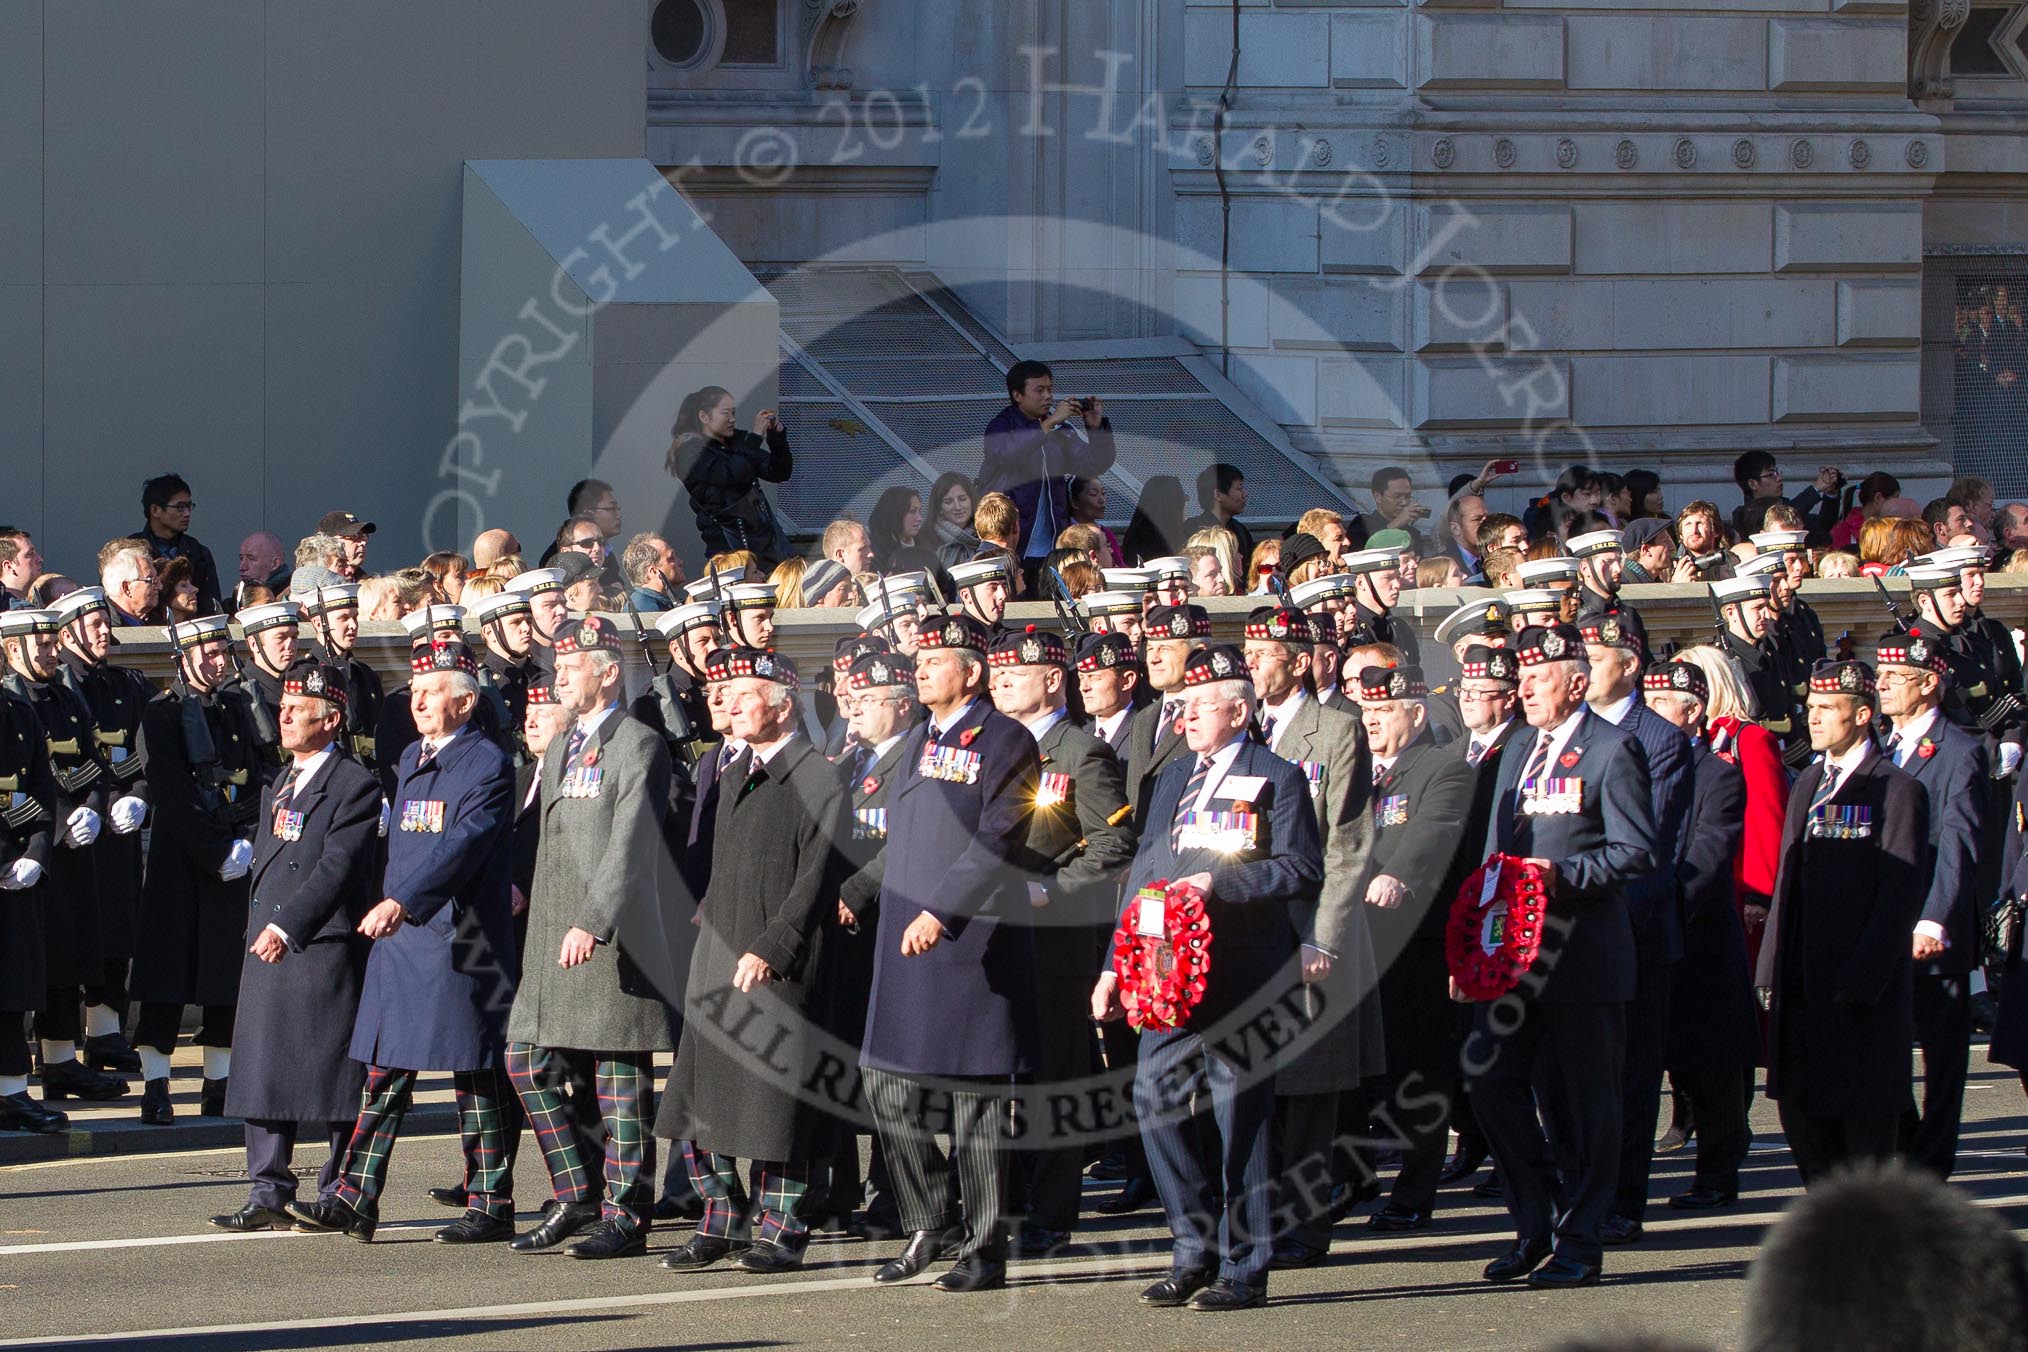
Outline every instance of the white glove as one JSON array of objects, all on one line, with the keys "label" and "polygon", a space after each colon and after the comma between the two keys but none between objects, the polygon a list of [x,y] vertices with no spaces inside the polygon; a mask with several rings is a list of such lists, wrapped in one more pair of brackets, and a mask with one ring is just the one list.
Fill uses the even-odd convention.
[{"label": "white glove", "polygon": [[386,838],[390,822],[391,806],[388,800],[384,797],[380,808],[377,829],[379,837]]},{"label": "white glove", "polygon": [[226,861],[220,870],[221,880],[231,882],[243,877],[248,873],[253,857],[253,849],[251,843],[244,839],[237,839],[234,843]]},{"label": "white glove", "polygon": [[14,861],[0,877],[0,890],[23,890],[35,886],[44,874],[43,866],[35,860],[24,857]]},{"label": "white glove", "polygon": [[147,805],[145,801],[135,796],[123,796],[111,804],[109,814],[113,831],[120,835],[130,834],[139,829],[146,815]]},{"label": "white glove", "polygon": [[99,835],[102,823],[100,816],[94,809],[82,806],[75,809],[67,819],[64,844],[71,848],[82,848],[90,846]]},{"label": "white glove", "polygon": [[2003,742],[1998,745],[1998,759],[1993,777],[1997,779],[2003,779],[2012,775],[2019,767],[2023,758],[2023,749],[2021,744]]}]

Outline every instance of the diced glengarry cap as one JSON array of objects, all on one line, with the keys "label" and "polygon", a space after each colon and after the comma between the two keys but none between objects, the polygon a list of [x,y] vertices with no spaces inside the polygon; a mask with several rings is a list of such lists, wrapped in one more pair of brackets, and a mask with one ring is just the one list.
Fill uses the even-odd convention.
[{"label": "diced glengarry cap", "polygon": [[515,614],[530,614],[529,598],[522,593],[503,590],[478,600],[470,610],[470,614],[477,623],[483,624]]},{"label": "diced glengarry cap", "polygon": [[860,655],[853,660],[848,670],[846,680],[848,688],[855,691],[878,689],[904,689],[912,692],[916,687],[914,664],[905,656],[891,653],[875,652]]},{"label": "diced glengarry cap", "polygon": [[692,630],[706,627],[719,628],[720,620],[715,606],[704,603],[688,603],[660,613],[653,621],[654,628],[666,639],[673,639]]},{"label": "diced glengarry cap", "polygon": [[1579,574],[1578,559],[1567,556],[1555,556],[1547,558],[1521,561],[1514,566],[1515,577],[1526,587],[1538,587],[1546,583],[1562,581],[1576,582]]},{"label": "diced glengarry cap", "polygon": [[1145,592],[1141,590],[1108,590],[1089,592],[1077,601],[1088,617],[1127,615],[1140,616],[1144,609]]},{"label": "diced glengarry cap", "polygon": [[294,601],[280,601],[247,607],[238,612],[237,616],[244,635],[249,637],[269,629],[298,626],[302,620],[301,610]]},{"label": "diced glengarry cap", "polygon": [[1356,578],[1352,573],[1340,572],[1311,579],[1290,589],[1289,600],[1296,608],[1308,612],[1329,601],[1354,595]]},{"label": "diced glengarry cap", "polygon": [[207,642],[230,639],[230,621],[225,615],[213,615],[170,624],[171,642],[180,651],[187,651]]},{"label": "diced glengarry cap", "polygon": [[1115,633],[1081,635],[1077,646],[1076,667],[1081,672],[1110,670],[1135,666],[1136,658],[1131,642],[1123,635]]},{"label": "diced glengarry cap", "polygon": [[1312,635],[1308,617],[1299,610],[1286,607],[1270,606],[1256,609],[1247,616],[1243,632],[1247,639],[1306,644],[1312,643]]},{"label": "diced glengarry cap", "polygon": [[527,703],[531,706],[547,705],[552,706],[557,704],[552,675],[543,671],[527,686]]},{"label": "diced glengarry cap", "polygon": [[465,612],[464,607],[453,604],[433,604],[416,609],[403,617],[401,622],[410,639],[421,639],[439,631],[462,631]]},{"label": "diced glengarry cap", "polygon": [[1183,673],[1183,682],[1186,687],[1234,680],[1252,683],[1252,679],[1242,654],[1235,647],[1220,644],[1192,652],[1186,661]]},{"label": "diced glengarry cap", "polygon": [[1031,624],[1021,632],[1004,631],[995,638],[987,655],[989,666],[999,668],[1022,666],[1049,666],[1064,667],[1068,665],[1067,647],[1060,635]]},{"label": "diced glengarry cap", "polygon": [[1566,542],[1566,547],[1575,558],[1582,559],[1608,553],[1619,553],[1623,552],[1620,532],[1613,530],[1597,530],[1570,537]]},{"label": "diced glengarry cap", "polygon": [[953,565],[948,571],[955,587],[960,590],[995,580],[1011,584],[1011,566],[1004,555]]},{"label": "diced glengarry cap", "polygon": [[554,650],[560,655],[578,652],[600,651],[619,654],[622,650],[618,631],[611,623],[596,616],[589,616],[573,624],[565,624],[556,636]]},{"label": "diced glengarry cap", "polygon": [[985,627],[968,615],[960,614],[947,614],[925,618],[918,633],[918,647],[922,650],[956,650],[972,652],[983,657],[987,651],[989,639]]},{"label": "diced glengarry cap", "polygon": [[1918,627],[1905,633],[1897,632],[1884,635],[1877,641],[1875,661],[1878,666],[1896,666],[1932,671],[1940,675],[1948,674],[1948,664],[1942,648]]},{"label": "diced glengarry cap", "polygon": [[886,640],[876,635],[862,633],[843,637],[835,641],[832,665],[834,672],[842,673],[848,671],[854,661],[865,655],[891,652],[891,646]]},{"label": "diced glengarry cap", "polygon": [[1412,665],[1390,667],[1376,665],[1363,668],[1358,675],[1358,699],[1379,702],[1427,697],[1428,690],[1420,668]]},{"label": "diced glengarry cap", "polygon": [[1812,693],[1842,694],[1864,697],[1872,697],[1877,689],[1873,669],[1863,661],[1822,660],[1818,662],[1810,674],[1809,688]]},{"label": "diced glengarry cap", "polygon": [[800,688],[799,677],[793,664],[789,659],[771,650],[740,647],[731,650],[728,661],[728,677],[733,678],[749,677],[764,680],[795,690]]},{"label": "diced glengarry cap", "polygon": [[1771,578],[1765,573],[1750,573],[1729,579],[1719,579],[1708,584],[1714,599],[1721,604],[1733,603],[1756,597],[1766,598],[1771,589]]},{"label": "diced glengarry cap", "polygon": [[1505,635],[1509,631],[1513,610],[1504,597],[1493,597],[1471,602],[1457,608],[1438,625],[1434,637],[1439,644],[1450,648],[1460,639],[1470,635],[1493,634]]},{"label": "diced glengarry cap", "polygon": [[348,706],[349,700],[343,674],[334,667],[314,659],[304,658],[292,664],[284,675],[282,681],[282,694],[322,699],[334,704],[342,710]]},{"label": "diced glengarry cap", "polygon": [[703,666],[706,682],[717,683],[729,679],[733,649],[726,647],[713,648],[705,655]]},{"label": "diced glengarry cap", "polygon": [[1638,634],[1614,612],[1603,611],[1579,617],[1577,627],[1586,643],[1638,653],[1643,650]]},{"label": "diced glengarry cap", "polygon": [[1202,607],[1187,604],[1178,606],[1156,606],[1148,612],[1144,627],[1145,639],[1152,640],[1208,638],[1212,631],[1209,615]]},{"label": "diced glengarry cap", "polygon": [[1483,646],[1475,646],[1466,649],[1461,662],[1461,678],[1485,679],[1507,684],[1517,684],[1519,675],[1518,664],[1513,653],[1505,649]]},{"label": "diced glengarry cap", "polygon": [[56,611],[49,609],[15,609],[0,612],[0,638],[40,634],[55,635],[60,632],[62,622]]},{"label": "diced glengarry cap", "polygon": [[95,586],[77,588],[61,597],[50,607],[58,616],[61,623],[67,625],[96,611],[111,612],[111,606],[104,589]]},{"label": "diced glengarry cap", "polygon": [[438,641],[427,644],[418,644],[412,651],[410,664],[412,673],[419,674],[442,671],[457,672],[477,678],[477,660],[470,647],[461,641]]},{"label": "diced glengarry cap", "polygon": [[559,568],[552,567],[529,570],[517,575],[506,584],[506,590],[517,592],[531,597],[544,592],[562,590],[565,584],[564,572]]},{"label": "diced glengarry cap", "polygon": [[1532,625],[1522,630],[1515,642],[1514,653],[1519,665],[1524,668],[1559,661],[1584,659],[1583,636],[1575,627],[1565,623],[1545,626]]},{"label": "diced glengarry cap", "polygon": [[1671,692],[1689,695],[1705,703],[1709,702],[1708,682],[1704,672],[1694,664],[1682,661],[1668,661],[1653,666],[1643,673],[1642,682],[1643,690],[1651,692]]},{"label": "diced glengarry cap", "polygon": [[359,585],[355,583],[339,583],[316,587],[301,596],[300,602],[306,615],[315,617],[346,609],[357,609],[359,605]]},{"label": "diced glengarry cap", "polygon": [[1755,533],[1748,538],[1759,555],[1781,555],[1794,552],[1801,552],[1807,549],[1808,535],[1806,531],[1781,530]]}]

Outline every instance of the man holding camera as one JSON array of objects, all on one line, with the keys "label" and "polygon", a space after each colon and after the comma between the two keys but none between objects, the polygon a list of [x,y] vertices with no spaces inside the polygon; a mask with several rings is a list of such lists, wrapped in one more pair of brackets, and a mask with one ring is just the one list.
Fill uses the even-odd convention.
[{"label": "man holding camera", "polygon": [[1067,487],[1070,477],[1097,478],[1113,465],[1116,453],[1115,439],[1100,398],[1056,399],[1051,369],[1038,361],[1022,361],[1009,368],[1006,378],[1010,402],[988,425],[984,433],[984,453],[977,482],[980,493],[1002,491],[1014,501],[1023,527],[1017,550],[1031,595],[1037,591],[1037,571],[1063,528],[1071,523]]}]

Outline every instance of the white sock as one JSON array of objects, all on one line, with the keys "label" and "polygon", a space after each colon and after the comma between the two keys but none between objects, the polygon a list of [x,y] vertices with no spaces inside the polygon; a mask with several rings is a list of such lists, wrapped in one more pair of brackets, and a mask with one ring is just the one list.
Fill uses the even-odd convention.
[{"label": "white sock", "polygon": [[26,1093],[28,1084],[28,1076],[0,1076],[0,1097],[3,1097]]},{"label": "white sock", "polygon": [[171,1054],[146,1046],[137,1049],[142,1065],[144,1080],[166,1079],[171,1073]]},{"label": "white sock", "polygon": [[109,1006],[98,1004],[92,1004],[85,1007],[86,1032],[88,1037],[96,1038],[117,1035],[121,1029],[120,1014]]},{"label": "white sock", "polygon": [[1969,991],[1974,994],[1987,990],[1987,984],[1983,967],[1975,967],[1970,974],[1969,983]]},{"label": "white sock", "polygon": [[76,1060],[76,1049],[74,1041],[67,1040],[59,1041],[40,1039],[42,1059],[45,1066],[60,1065]]},{"label": "white sock", "polygon": [[231,1047],[210,1047],[203,1047],[203,1074],[205,1079],[210,1080],[224,1079],[229,1076],[231,1060]]}]

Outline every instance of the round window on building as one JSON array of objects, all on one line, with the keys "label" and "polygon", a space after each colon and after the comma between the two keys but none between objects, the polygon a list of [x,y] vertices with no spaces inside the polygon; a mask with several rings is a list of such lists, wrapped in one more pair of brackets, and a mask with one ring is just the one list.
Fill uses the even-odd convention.
[{"label": "round window on building", "polygon": [[651,20],[651,42],[660,58],[674,67],[691,67],[703,61],[711,45],[715,26],[710,0],[659,0]]}]

